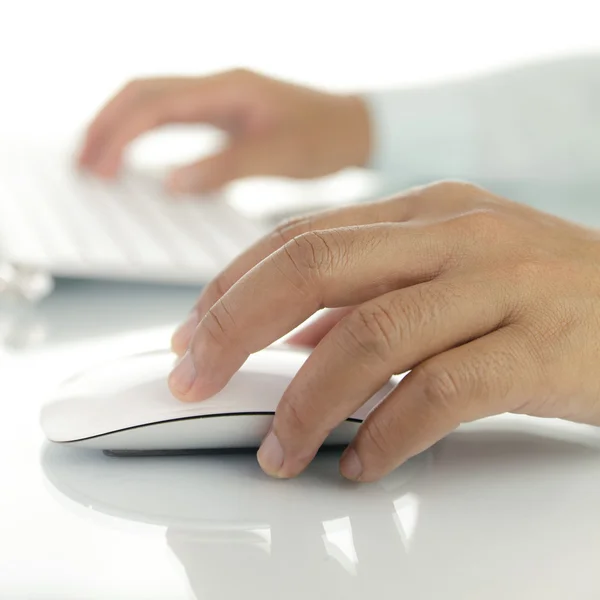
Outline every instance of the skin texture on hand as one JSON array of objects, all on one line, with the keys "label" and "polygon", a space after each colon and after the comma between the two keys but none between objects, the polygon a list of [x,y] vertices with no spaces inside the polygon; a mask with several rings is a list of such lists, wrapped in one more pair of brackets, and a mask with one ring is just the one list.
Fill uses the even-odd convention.
[{"label": "skin texture on hand", "polygon": [[106,104],[89,126],[79,158],[79,166],[103,178],[115,178],[122,164],[124,151],[131,142],[146,132],[170,123],[204,123],[223,130],[228,136],[228,142],[224,149],[214,155],[171,172],[168,185],[173,192],[189,193],[215,190],[230,182],[244,177],[273,175],[297,178],[310,178],[333,173],[347,167],[365,165],[370,153],[370,125],[366,107],[358,96],[331,94],[279,81],[246,70],[235,70],[206,77],[145,79],[131,82]]},{"label": "skin texture on hand", "polygon": [[251,353],[259,351],[303,323],[310,316],[324,308],[335,309],[297,335],[295,342],[315,347],[281,399],[270,432],[257,455],[264,471],[277,477],[294,477],[308,465],[331,430],[356,410],[394,374],[411,371],[365,421],[341,460],[341,474],[358,481],[375,481],[468,421],[508,412],[600,425],[600,233],[492,195],[471,184],[448,182],[417,189],[388,200],[331,211],[287,223],[243,254],[204,290],[186,325],[173,336],[173,348],[183,356],[168,380],[173,393],[183,401],[201,401],[220,390]]}]

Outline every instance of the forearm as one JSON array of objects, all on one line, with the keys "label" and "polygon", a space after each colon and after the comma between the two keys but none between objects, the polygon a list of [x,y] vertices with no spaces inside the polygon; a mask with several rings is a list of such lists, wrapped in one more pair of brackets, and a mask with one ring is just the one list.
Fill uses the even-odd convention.
[{"label": "forearm", "polygon": [[382,173],[389,182],[404,181],[425,181],[441,178],[466,178],[474,181],[512,179],[529,180],[588,180],[600,177],[600,57],[586,57],[525,66],[471,79],[417,88],[365,94],[372,125],[371,166]]}]

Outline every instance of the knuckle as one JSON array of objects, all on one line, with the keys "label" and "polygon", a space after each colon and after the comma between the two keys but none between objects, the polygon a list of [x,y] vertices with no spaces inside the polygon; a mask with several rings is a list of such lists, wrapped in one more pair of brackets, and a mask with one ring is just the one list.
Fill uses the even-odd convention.
[{"label": "knuckle", "polygon": [[285,220],[276,227],[271,236],[275,246],[280,247],[290,242],[295,238],[308,232],[311,231],[311,227],[312,219],[309,217],[293,217],[293,218]]},{"label": "knuckle", "polygon": [[418,367],[413,370],[413,382],[420,391],[422,398],[423,407],[429,414],[433,412],[437,414],[441,411],[445,411],[449,412],[461,399],[461,387],[459,377],[457,373],[443,366],[433,364]]},{"label": "knuckle", "polygon": [[131,96],[129,101],[134,102],[139,101],[141,105],[129,121],[127,128],[123,128],[120,132],[122,141],[130,138],[133,132],[137,134],[144,131],[153,129],[158,127],[164,123],[164,114],[166,111],[163,102],[151,101],[153,102],[140,101],[141,93],[136,96]]},{"label": "knuckle", "polygon": [[327,233],[321,232],[308,232],[295,237],[289,242],[285,244],[284,249],[289,261],[297,271],[307,274],[316,273],[330,269],[333,265],[335,250],[335,244],[331,237]]},{"label": "knuckle", "polygon": [[140,109],[137,114],[137,121],[140,127],[156,128],[164,124],[171,109],[171,101],[167,98],[155,97]]},{"label": "knuckle", "polygon": [[423,326],[429,324],[437,319],[441,304],[448,301],[448,296],[437,290],[435,286],[428,286],[426,290],[419,288],[415,289],[411,294],[402,295],[400,299],[395,303],[393,309],[388,309],[388,313],[393,310],[393,320],[396,327],[395,332],[399,342],[410,340],[414,331],[419,329]]},{"label": "knuckle", "polygon": [[481,206],[452,218],[442,225],[452,227],[458,239],[482,239],[489,243],[499,239],[499,236],[504,234],[504,217],[499,211],[490,206]]},{"label": "knuckle", "polygon": [[422,214],[423,208],[429,211],[439,212],[440,210],[456,217],[469,211],[498,205],[497,198],[492,194],[473,183],[457,180],[443,180],[427,185],[414,188],[404,197],[412,199],[414,206],[411,211],[417,215]]},{"label": "knuckle", "polygon": [[348,317],[342,330],[343,334],[342,344],[346,352],[354,357],[362,357],[367,356],[376,358],[384,362],[388,361],[393,353],[399,336],[397,323],[395,317],[390,308],[382,304],[374,303],[359,307]]},{"label": "knuckle", "polygon": [[425,188],[437,196],[451,200],[459,198],[475,198],[482,195],[485,192],[478,186],[469,182],[458,180],[443,180],[434,183]]},{"label": "knuckle", "polygon": [[245,81],[249,79],[253,79],[257,74],[253,71],[244,67],[237,67],[228,71],[228,75],[234,80]]},{"label": "knuckle", "polygon": [[146,80],[137,78],[129,81],[123,88],[121,93],[131,97],[135,97],[141,94],[145,88]]},{"label": "knuckle", "polygon": [[228,345],[231,341],[231,337],[230,333],[233,320],[230,312],[222,300],[215,303],[207,312],[200,324],[201,330],[218,346],[223,347]]},{"label": "knuckle", "polygon": [[415,187],[402,193],[371,204],[372,212],[372,223],[388,222],[390,213],[394,214],[393,220],[396,222],[411,221],[418,213],[419,208],[423,206],[424,200],[422,196],[423,189]]}]

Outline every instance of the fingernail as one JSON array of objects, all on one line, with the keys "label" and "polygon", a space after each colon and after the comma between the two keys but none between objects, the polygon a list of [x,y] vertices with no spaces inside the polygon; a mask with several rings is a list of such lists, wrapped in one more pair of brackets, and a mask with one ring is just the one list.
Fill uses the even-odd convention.
[{"label": "fingernail", "polygon": [[284,454],[280,443],[275,433],[271,431],[264,440],[259,450],[257,455],[260,466],[268,475],[276,476],[284,463]]},{"label": "fingernail", "polygon": [[202,188],[202,174],[198,168],[191,169],[183,169],[173,172],[169,178],[167,185],[170,190],[175,192],[186,193],[197,191]]},{"label": "fingernail", "polygon": [[186,320],[180,325],[172,335],[171,342],[173,350],[177,352],[179,350],[182,354],[188,348],[199,321],[197,312],[194,309],[190,314]]},{"label": "fingernail", "polygon": [[348,479],[355,481],[359,479],[362,474],[363,467],[359,458],[355,450],[350,447],[342,456],[340,464],[340,470],[342,475]]},{"label": "fingernail", "polygon": [[174,368],[169,377],[169,385],[172,391],[176,393],[177,396],[182,396],[188,393],[194,383],[196,376],[196,371],[192,355],[188,350]]}]

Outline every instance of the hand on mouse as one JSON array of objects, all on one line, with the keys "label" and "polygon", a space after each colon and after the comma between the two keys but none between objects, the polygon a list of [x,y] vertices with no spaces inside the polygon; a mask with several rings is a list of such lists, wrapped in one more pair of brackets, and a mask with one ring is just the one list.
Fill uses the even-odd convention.
[{"label": "hand on mouse", "polygon": [[299,334],[295,341],[317,345],[285,393],[258,456],[262,469],[274,476],[293,477],[309,464],[330,430],[356,410],[393,374],[411,371],[379,407],[370,414],[341,460],[341,473],[352,480],[374,481],[455,429],[461,423],[505,412],[559,418],[600,426],[600,233],[506,200],[466,183],[441,183],[410,191],[393,199],[331,211],[287,224],[246,252],[206,288],[188,322],[172,338],[176,352],[188,351],[169,377],[171,391],[183,401],[200,401],[221,389],[250,354],[268,346],[324,306],[338,309]]},{"label": "hand on mouse", "polygon": [[144,133],[168,123],[203,123],[215,126],[228,134],[229,142],[224,149],[215,155],[176,170],[171,174],[168,184],[173,192],[206,192],[216,189],[233,180],[245,177],[273,175],[303,178],[322,176],[347,167],[365,165],[369,152],[369,121],[365,104],[356,96],[325,93],[279,81],[246,70],[235,70],[207,77],[189,78],[165,78],[138,80],[128,84],[104,107],[90,125],[79,158],[80,166],[102,177],[111,178],[117,176],[125,146]]}]

